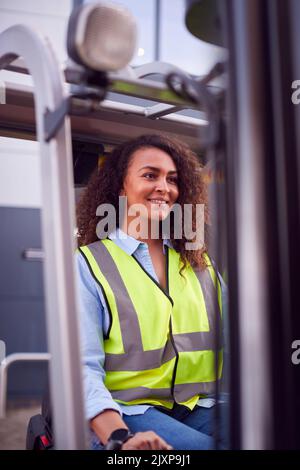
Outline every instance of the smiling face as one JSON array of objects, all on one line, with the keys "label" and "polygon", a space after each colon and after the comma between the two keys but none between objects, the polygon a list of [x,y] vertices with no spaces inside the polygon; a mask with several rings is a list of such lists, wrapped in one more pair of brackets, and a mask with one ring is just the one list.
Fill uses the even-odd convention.
[{"label": "smiling face", "polygon": [[164,220],[169,213],[172,206],[177,200],[179,195],[177,170],[174,162],[170,156],[165,152],[155,147],[143,148],[137,150],[132,154],[123,184],[123,188],[120,195],[127,195],[127,200],[128,208],[134,204],[142,204],[147,211],[147,215],[148,219]]}]

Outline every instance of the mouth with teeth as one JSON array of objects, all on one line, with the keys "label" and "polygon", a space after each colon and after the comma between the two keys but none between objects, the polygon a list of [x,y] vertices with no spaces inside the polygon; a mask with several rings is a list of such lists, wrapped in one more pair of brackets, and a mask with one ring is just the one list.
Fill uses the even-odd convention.
[{"label": "mouth with teeth", "polygon": [[148,199],[148,202],[149,200],[151,204],[160,206],[161,207],[167,207],[168,205],[168,201],[159,199]]},{"label": "mouth with teeth", "polygon": [[150,205],[149,209],[149,213],[155,218],[164,219],[169,214],[170,210],[170,202],[171,201],[162,199],[156,198],[149,198],[147,200]]}]

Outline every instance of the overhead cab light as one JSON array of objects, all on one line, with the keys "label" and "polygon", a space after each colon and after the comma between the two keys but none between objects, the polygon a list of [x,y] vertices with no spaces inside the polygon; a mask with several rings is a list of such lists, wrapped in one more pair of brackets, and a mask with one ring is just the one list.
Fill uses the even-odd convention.
[{"label": "overhead cab light", "polygon": [[117,71],[125,67],[131,60],[134,54],[136,48],[137,32],[137,28],[135,20],[132,14],[123,6],[110,3],[104,3],[100,3],[86,4],[74,9],[69,19],[67,37],[67,49],[69,57],[78,64],[93,70],[101,72]]}]

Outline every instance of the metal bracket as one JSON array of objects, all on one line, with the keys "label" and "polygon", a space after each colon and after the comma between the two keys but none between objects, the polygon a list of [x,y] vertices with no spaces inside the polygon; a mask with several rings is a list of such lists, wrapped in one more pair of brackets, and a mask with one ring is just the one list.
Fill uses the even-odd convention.
[{"label": "metal bracket", "polygon": [[14,353],[7,356],[1,361],[0,366],[0,419],[5,418],[6,411],[7,393],[7,381],[8,369],[10,365],[18,361],[50,361],[51,357],[50,353]]},{"label": "metal bracket", "polygon": [[25,250],[24,251],[22,255],[24,259],[32,261],[41,261],[45,259],[45,254],[43,250],[41,249],[33,248],[29,248]]},{"label": "metal bracket", "polygon": [[71,106],[71,97],[69,96],[63,100],[58,108],[53,111],[51,111],[47,108],[44,114],[45,134],[45,141],[48,142],[56,135],[62,124],[66,115],[70,114]]},{"label": "metal bracket", "polygon": [[218,144],[220,137],[220,125],[221,117],[217,101],[207,88],[207,83],[224,72],[224,64],[217,63],[205,78],[200,81],[198,81],[179,72],[172,72],[166,76],[166,82],[172,91],[176,93],[180,97],[191,100],[200,107],[202,111],[206,112],[208,124],[205,138],[202,143],[204,149],[209,149]]},{"label": "metal bracket", "polygon": [[48,142],[54,137],[55,137],[61,126],[66,115],[70,115],[72,111],[72,106],[73,102],[77,99],[85,100],[86,105],[84,110],[84,114],[88,114],[96,109],[100,102],[105,99],[107,91],[105,88],[99,88],[99,91],[77,93],[69,96],[63,99],[59,107],[53,111],[51,111],[47,108],[44,114],[45,136],[45,141]]}]

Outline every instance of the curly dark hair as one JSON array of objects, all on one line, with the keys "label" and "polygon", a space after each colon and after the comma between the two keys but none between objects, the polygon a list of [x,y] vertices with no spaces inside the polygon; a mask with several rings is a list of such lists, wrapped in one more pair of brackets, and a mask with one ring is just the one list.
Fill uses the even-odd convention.
[{"label": "curly dark hair", "polygon": [[[96,227],[101,217],[96,215],[97,207],[101,204],[108,203],[113,205],[116,209],[117,221],[119,220],[119,196],[131,157],[137,149],[155,147],[167,153],[175,163],[178,174],[178,180],[179,196],[176,203],[180,205],[192,204],[192,229],[196,229],[196,204],[204,204],[205,222],[208,222],[207,191],[202,174],[200,162],[195,153],[184,143],[172,138],[160,135],[144,135],[124,143],[115,148],[112,153],[105,160],[102,166],[95,169],[90,178],[88,184],[81,197],[77,207],[78,246],[87,245],[97,240]],[[181,239],[173,238],[174,228],[171,221],[170,230],[171,234],[170,239],[175,250],[179,252],[182,265],[180,272],[185,268],[188,262],[194,267],[204,269],[207,265],[203,256],[206,249],[205,244],[200,250],[186,250],[185,244],[188,240],[184,236],[184,231]]]}]

